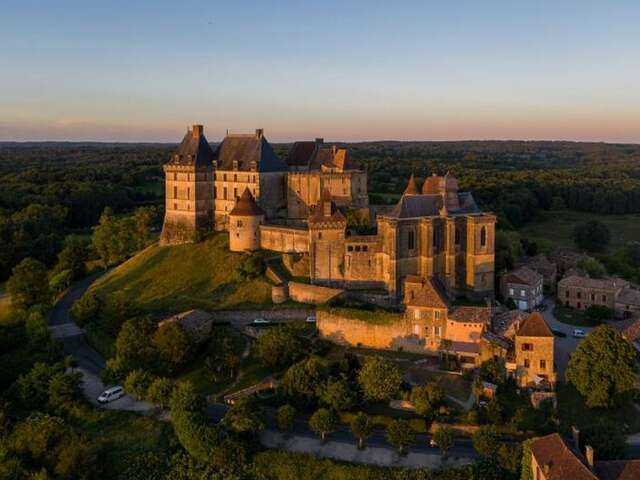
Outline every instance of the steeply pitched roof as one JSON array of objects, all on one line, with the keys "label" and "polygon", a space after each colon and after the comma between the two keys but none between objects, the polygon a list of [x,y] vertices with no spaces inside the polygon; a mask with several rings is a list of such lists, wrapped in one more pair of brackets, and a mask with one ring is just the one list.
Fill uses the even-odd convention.
[{"label": "steeply pitched roof", "polygon": [[442,195],[412,195],[403,195],[397,204],[387,216],[393,218],[415,218],[439,215],[439,212],[442,207]]},{"label": "steeply pitched roof", "polygon": [[332,169],[336,169],[340,171],[356,170],[357,169],[355,165],[351,160],[348,150],[344,148],[339,148],[334,145],[323,147],[319,145],[314,154],[309,166],[310,170]]},{"label": "steeply pitched roof", "polygon": [[555,433],[534,440],[531,445],[531,452],[541,469],[545,469],[545,475],[548,480],[598,480],[597,478],[575,453],[575,452],[568,447],[559,434]]},{"label": "steeply pitched roof", "polygon": [[287,162],[288,166],[304,167],[308,167],[315,153],[318,146],[322,144],[322,139],[316,139],[316,141],[297,141],[293,143],[289,151]]},{"label": "steeply pitched roof", "polygon": [[553,337],[553,334],[546,323],[542,315],[538,312],[534,312],[522,321],[517,331],[517,336],[534,337]]},{"label": "steeply pitched roof", "polygon": [[503,281],[507,283],[522,285],[527,285],[532,287],[536,286],[543,281],[542,275],[531,269],[525,266],[523,266],[505,274]]},{"label": "steeply pitched roof", "polygon": [[[310,224],[333,223],[346,223],[346,218],[331,199],[332,199],[331,193],[325,188],[321,193],[321,198],[317,205],[313,207],[309,216],[308,221]],[[324,208],[326,204],[330,204],[330,212],[328,215]]]},{"label": "steeply pitched roof", "polygon": [[600,461],[596,461],[594,464],[594,470],[600,480],[636,480],[640,479],[640,459],[632,459],[630,460]]},{"label": "steeply pitched roof", "polygon": [[253,196],[249,190],[250,189],[246,187],[244,191],[229,214],[231,216],[255,216],[264,215],[265,213],[257,204]]},{"label": "steeply pitched roof", "polygon": [[406,187],[404,193],[404,195],[416,195],[420,193],[414,176],[413,173],[412,173],[409,179]]},{"label": "steeply pitched roof", "polygon": [[171,157],[168,163],[178,165],[186,165],[207,166],[211,167],[214,157],[214,153],[204,134],[202,125],[194,125],[191,130],[188,130],[176,151]]},{"label": "steeply pitched roof", "polygon": [[405,278],[405,287],[404,304],[408,306],[412,306],[438,308],[448,308],[448,301],[444,289],[438,281],[432,277],[426,278],[410,275]]},{"label": "steeply pitched roof", "polygon": [[266,172],[287,171],[286,163],[278,157],[269,143],[263,135],[261,130],[257,130],[255,134],[233,134],[227,135],[218,147],[215,153],[215,160],[217,160],[217,169],[222,170],[234,170],[234,161],[237,161],[237,171],[250,171],[253,161],[257,172]]}]

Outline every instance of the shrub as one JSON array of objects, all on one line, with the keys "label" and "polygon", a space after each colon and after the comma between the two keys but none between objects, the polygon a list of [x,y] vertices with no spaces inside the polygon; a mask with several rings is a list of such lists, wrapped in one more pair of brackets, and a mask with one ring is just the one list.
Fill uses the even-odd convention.
[{"label": "shrub", "polygon": [[390,400],[397,392],[400,386],[401,380],[401,376],[400,372],[396,366],[381,357],[368,357],[365,361],[358,375],[358,381],[362,389],[367,400],[384,401]]},{"label": "shrub", "polygon": [[130,372],[125,379],[124,386],[125,390],[135,398],[139,400],[146,398],[149,387],[153,381],[153,377],[148,372],[138,369]]},{"label": "shrub", "polygon": [[415,434],[410,425],[409,422],[403,419],[394,419],[387,428],[386,437],[388,442],[398,449],[399,453],[403,454],[407,446],[409,446],[415,440]]},{"label": "shrub", "polygon": [[146,400],[162,408],[168,408],[172,392],[174,387],[174,383],[171,379],[159,377],[153,380],[149,386],[146,393]]},{"label": "shrub", "polygon": [[75,322],[81,327],[97,317],[100,311],[101,305],[99,299],[93,291],[89,290],[79,299],[73,303],[70,313]]},{"label": "shrub", "polygon": [[280,407],[277,411],[277,422],[278,428],[282,433],[286,433],[292,430],[296,414],[296,410],[292,405],[287,404]]},{"label": "shrub", "polygon": [[284,327],[276,327],[268,330],[259,337],[256,343],[256,350],[258,355],[269,368],[282,368],[290,365],[299,358],[302,352],[302,346],[290,328]]},{"label": "shrub", "polygon": [[338,419],[336,415],[332,410],[325,408],[320,408],[313,414],[309,420],[309,426],[315,433],[319,434],[323,443],[326,439],[326,435],[331,432],[334,431],[338,423]]},{"label": "shrub", "polygon": [[164,324],[157,330],[153,336],[153,343],[160,357],[167,367],[172,372],[189,360],[193,352],[193,343],[187,331],[178,322],[169,322]]}]

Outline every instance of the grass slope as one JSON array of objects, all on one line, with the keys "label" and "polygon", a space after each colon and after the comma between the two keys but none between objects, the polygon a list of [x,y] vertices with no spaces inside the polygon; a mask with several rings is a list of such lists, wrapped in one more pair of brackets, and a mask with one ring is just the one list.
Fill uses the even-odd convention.
[{"label": "grass slope", "polygon": [[608,249],[609,253],[633,240],[640,240],[640,214],[612,215],[602,215],[568,210],[558,211],[541,212],[537,221],[531,223],[519,230],[525,238],[550,240],[554,245],[576,248],[572,238],[573,231],[576,225],[591,220],[598,220],[607,226],[611,233],[611,241]]},{"label": "grass slope", "polygon": [[123,291],[127,293],[134,305],[144,312],[155,313],[178,312],[193,308],[212,310],[271,306],[271,285],[264,276],[247,281],[240,278],[236,272],[236,268],[243,259],[243,254],[228,252],[228,234],[215,234],[197,244],[161,247],[156,244],[146,249],[109,273],[93,287],[99,296],[105,297],[115,292]]}]

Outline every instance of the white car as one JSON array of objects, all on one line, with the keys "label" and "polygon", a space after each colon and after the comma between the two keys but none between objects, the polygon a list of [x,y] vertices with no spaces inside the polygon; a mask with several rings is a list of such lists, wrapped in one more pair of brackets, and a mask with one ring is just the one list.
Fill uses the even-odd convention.
[{"label": "white car", "polygon": [[125,395],[124,387],[117,385],[105,390],[96,400],[100,403],[108,403],[118,399]]},{"label": "white car", "polygon": [[585,333],[584,330],[580,329],[574,329],[573,332],[573,337],[576,338],[583,338],[585,337]]},{"label": "white car", "polygon": [[314,316],[308,316],[305,320],[306,323],[316,323],[316,317]]},{"label": "white car", "polygon": [[252,323],[255,324],[270,324],[271,322],[272,321],[262,318],[256,318],[258,319],[254,319]]}]

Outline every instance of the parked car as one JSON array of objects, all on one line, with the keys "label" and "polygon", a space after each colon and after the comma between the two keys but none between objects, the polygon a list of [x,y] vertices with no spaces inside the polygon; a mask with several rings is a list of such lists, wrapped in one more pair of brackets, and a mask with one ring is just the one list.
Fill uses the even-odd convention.
[{"label": "parked car", "polygon": [[255,324],[270,324],[271,322],[272,321],[262,318],[255,318],[252,323]]},{"label": "parked car", "polygon": [[97,401],[100,403],[104,404],[118,399],[125,395],[124,387],[117,385],[107,389],[98,396]]},{"label": "parked car", "polygon": [[316,317],[314,316],[308,316],[305,320],[306,323],[316,323]]},{"label": "parked car", "polygon": [[573,332],[573,337],[576,338],[583,338],[585,337],[585,333],[584,330],[580,329],[574,329]]}]

